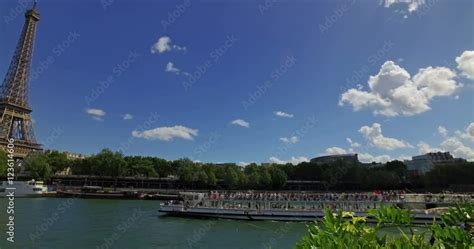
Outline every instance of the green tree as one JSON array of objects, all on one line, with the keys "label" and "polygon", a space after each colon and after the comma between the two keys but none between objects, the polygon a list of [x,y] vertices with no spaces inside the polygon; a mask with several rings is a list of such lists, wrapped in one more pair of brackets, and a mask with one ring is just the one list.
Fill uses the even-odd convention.
[{"label": "green tree", "polygon": [[109,176],[116,178],[125,174],[127,165],[122,154],[119,152],[114,152],[108,149],[103,149],[101,152],[91,158],[92,165],[92,169],[95,174]]},{"label": "green tree", "polygon": [[47,154],[47,160],[49,165],[51,166],[53,174],[54,174],[65,169],[70,166],[70,161],[67,157],[65,153],[61,153],[57,151],[50,152],[52,153]]},{"label": "green tree", "polygon": [[252,189],[256,189],[260,187],[260,175],[256,170],[248,175],[247,176],[248,182],[247,186]]},{"label": "green tree", "polygon": [[208,170],[207,172],[206,170],[207,178],[207,184],[210,186],[216,186],[217,184],[217,179],[213,171],[212,170]]},{"label": "green tree", "polygon": [[30,176],[36,180],[41,180],[45,181],[49,180],[52,172],[52,169],[48,162],[46,154],[39,153],[35,154],[34,154],[27,157],[24,162],[25,169],[28,173],[29,171]]},{"label": "green tree", "polygon": [[260,167],[259,173],[259,177],[260,183],[259,181],[260,188],[265,189],[270,189],[272,186],[272,179],[266,167]]},{"label": "green tree", "polygon": [[238,174],[237,174],[235,169],[233,168],[235,167],[227,166],[225,171],[224,178],[224,183],[229,187],[227,188],[232,189],[238,186],[239,180]]},{"label": "green tree", "polygon": [[197,182],[202,186],[207,184],[208,182],[208,177],[204,170],[200,169],[197,173]]},{"label": "green tree", "polygon": [[286,185],[287,177],[286,173],[284,171],[277,167],[272,167],[270,170],[270,172],[272,184],[273,189],[281,189]]}]

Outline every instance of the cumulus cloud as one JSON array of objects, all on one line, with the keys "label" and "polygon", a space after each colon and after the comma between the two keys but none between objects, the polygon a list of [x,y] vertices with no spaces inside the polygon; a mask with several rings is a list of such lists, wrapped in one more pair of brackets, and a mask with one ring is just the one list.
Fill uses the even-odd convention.
[{"label": "cumulus cloud", "polygon": [[375,115],[394,116],[410,116],[430,110],[430,101],[435,97],[452,95],[456,90],[462,86],[454,80],[456,73],[448,68],[444,67],[430,67],[419,69],[418,73],[412,77],[406,70],[392,61],[386,61],[381,67],[380,71],[375,75],[370,77],[368,83],[369,91],[365,91],[361,89],[355,88],[350,89],[342,94],[339,101],[339,105],[351,105],[354,111],[359,111],[365,109],[372,110]]},{"label": "cumulus cloud", "polygon": [[417,144],[418,150],[420,154],[424,154],[432,152],[437,152],[444,151],[438,148],[431,147],[428,143],[422,141]]},{"label": "cumulus cloud", "polygon": [[237,163],[237,165],[243,167],[248,165],[252,163],[250,162],[245,162],[241,161]]},{"label": "cumulus cloud", "polygon": [[466,127],[465,132],[457,131],[455,132],[456,136],[460,137],[460,138],[468,140],[474,142],[474,122],[472,122]]},{"label": "cumulus cloud", "polygon": [[129,120],[133,119],[133,115],[132,115],[128,113],[122,115],[123,120]]},{"label": "cumulus cloud", "polygon": [[410,144],[404,141],[393,138],[386,137],[382,134],[382,130],[381,125],[377,123],[372,123],[374,124],[370,127],[368,126],[364,126],[360,128],[359,132],[364,135],[365,138],[375,147],[387,150],[392,150],[402,148],[410,148],[414,147]]},{"label": "cumulus cloud", "polygon": [[438,126],[438,132],[441,136],[446,137],[448,133],[448,131],[445,127],[441,126]]},{"label": "cumulus cloud", "polygon": [[361,146],[359,143],[355,142],[350,138],[346,138],[346,140],[350,145],[351,148],[357,148]]},{"label": "cumulus cloud", "polygon": [[171,38],[167,36],[162,36],[164,37],[160,37],[157,42],[152,45],[151,49],[151,53],[162,53],[172,51],[186,51],[186,47],[173,44]]},{"label": "cumulus cloud", "polygon": [[458,65],[457,67],[462,73],[462,75],[472,80],[474,80],[474,51],[464,51],[460,56],[455,59]]},{"label": "cumulus cloud", "polygon": [[285,143],[292,144],[297,144],[295,143],[299,142],[299,138],[297,136],[293,136],[291,137],[281,137],[280,140],[281,141]]},{"label": "cumulus cloud", "polygon": [[417,10],[418,8],[426,3],[425,0],[383,0],[384,7],[388,8],[392,6],[393,5],[399,4],[401,5],[405,5],[409,12],[413,12]]},{"label": "cumulus cloud", "polygon": [[278,111],[274,112],[275,115],[281,117],[289,118],[293,118],[294,116],[295,115],[291,114],[281,111]]},{"label": "cumulus cloud", "polygon": [[245,128],[249,128],[250,124],[249,123],[242,119],[237,119],[230,122],[232,123],[230,124],[240,126]]},{"label": "cumulus cloud", "polygon": [[307,162],[310,160],[307,158],[302,156],[298,157],[291,157],[288,161],[282,160],[276,157],[273,156],[269,158],[269,162],[271,163],[278,164],[283,164],[290,163],[294,165],[298,164],[302,162]]},{"label": "cumulus cloud", "polygon": [[168,62],[166,65],[165,70],[167,72],[169,72],[179,75],[181,70],[176,67],[172,62]]},{"label": "cumulus cloud", "polygon": [[326,149],[326,154],[329,155],[334,155],[347,154],[347,150],[344,149],[339,147],[331,147]]},{"label": "cumulus cloud", "polygon": [[142,131],[135,130],[131,132],[133,137],[142,138],[149,140],[156,140],[156,139],[164,141],[170,141],[175,138],[179,138],[187,140],[193,140],[198,134],[198,130],[179,125],[171,127],[160,127],[153,129]]},{"label": "cumulus cloud", "polygon": [[384,155],[374,156],[368,153],[359,153],[358,156],[359,161],[363,163],[370,163],[374,162],[379,163],[385,163],[392,160],[390,156],[388,155]]},{"label": "cumulus cloud", "polygon": [[469,161],[474,161],[474,149],[470,147],[467,146],[463,143],[456,137],[450,137],[441,143],[441,147],[446,151],[452,152],[453,156],[467,159]]},{"label": "cumulus cloud", "polygon": [[88,114],[94,119],[98,121],[103,121],[103,117],[107,114],[106,113],[104,110],[93,108],[88,108],[90,109],[86,109],[86,113]]},{"label": "cumulus cloud", "polygon": [[466,129],[466,132],[469,136],[474,137],[474,123],[470,123]]}]

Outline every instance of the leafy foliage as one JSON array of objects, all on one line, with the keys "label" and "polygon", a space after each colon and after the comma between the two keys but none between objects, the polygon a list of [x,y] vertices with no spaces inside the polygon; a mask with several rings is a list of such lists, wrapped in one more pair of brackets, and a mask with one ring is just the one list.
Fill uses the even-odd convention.
[{"label": "leafy foliage", "polygon": [[[311,180],[315,182],[312,189],[329,190],[369,190],[427,188],[438,188],[447,189],[451,186],[472,184],[474,177],[474,162],[461,162],[451,165],[440,165],[424,175],[415,175],[407,170],[406,165],[399,161],[388,162],[384,165],[367,165],[340,160],[327,164],[317,164],[309,162],[303,162],[297,165],[287,164],[282,165],[265,163],[259,165],[252,163],[244,167],[239,166],[233,163],[206,163],[196,162],[186,158],[170,161],[155,157],[131,156],[125,156],[118,152],[114,152],[108,149],[104,149],[100,152],[84,159],[68,159],[66,153],[54,152],[46,154],[48,164],[51,168],[51,174],[55,174],[69,168],[75,175],[90,175],[119,177],[123,176],[146,177],[174,177],[179,179],[184,188],[213,188],[232,189],[279,190],[286,186],[288,180],[299,181]],[[3,156],[0,152],[0,161]]]},{"label": "leafy foliage", "polygon": [[[473,228],[467,226],[468,222],[473,222],[473,214],[474,207],[472,203],[466,203],[457,205],[441,216],[440,221],[433,221],[432,225],[428,227],[429,233],[432,235],[430,240],[426,239],[426,232],[416,233],[413,228],[413,215],[409,210],[405,210],[395,207],[383,207],[379,209],[369,211],[369,217],[377,221],[377,225],[368,225],[366,217],[358,217],[352,212],[339,212],[338,214],[332,213],[327,208],[325,211],[325,216],[323,220],[309,227],[308,234],[294,247],[297,249],[305,249],[326,248],[330,249],[347,248],[411,248],[415,249],[434,248],[474,248]],[[382,230],[388,226],[396,228],[400,231],[400,237],[390,237],[386,234],[382,236]],[[411,231],[408,233],[404,232],[407,230]]]},{"label": "leafy foliage", "polygon": [[36,180],[47,180],[51,177],[52,169],[48,162],[48,159],[46,155],[39,153],[37,154],[33,154],[27,157],[24,162],[25,168],[26,171],[30,173],[30,176]]}]

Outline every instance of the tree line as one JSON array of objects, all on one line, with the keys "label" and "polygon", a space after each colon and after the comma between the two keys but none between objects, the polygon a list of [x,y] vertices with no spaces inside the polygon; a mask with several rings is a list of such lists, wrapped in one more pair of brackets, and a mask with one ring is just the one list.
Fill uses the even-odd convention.
[{"label": "tree line", "polygon": [[[195,162],[186,158],[170,161],[155,157],[133,156],[125,156],[121,153],[105,149],[100,152],[84,159],[70,159],[63,153],[55,151],[48,153],[37,153],[27,157],[18,171],[23,171],[35,179],[49,180],[53,175],[70,169],[74,175],[85,175],[108,176],[116,178],[127,176],[136,177],[168,177],[176,179],[189,186],[200,188],[243,189],[280,190],[284,188],[288,180],[320,182],[323,189],[328,190],[356,190],[422,188],[447,188],[451,185],[470,185],[474,176],[474,162],[463,162],[447,165],[438,165],[425,174],[419,174],[408,170],[404,163],[396,160],[378,166],[349,162],[340,160],[329,164],[317,164],[309,162],[303,162],[296,165],[290,164],[271,164],[265,163],[258,165],[253,163],[243,167],[233,163],[220,164]],[[6,154],[2,151],[0,155],[0,161],[6,161]],[[2,163],[0,167],[4,167],[7,163]],[[3,173],[6,169],[0,168]]]}]

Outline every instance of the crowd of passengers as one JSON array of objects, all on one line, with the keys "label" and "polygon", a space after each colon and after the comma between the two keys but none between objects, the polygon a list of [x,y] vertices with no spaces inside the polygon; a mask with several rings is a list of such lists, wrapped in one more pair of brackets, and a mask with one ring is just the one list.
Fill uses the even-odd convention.
[{"label": "crowd of passengers", "polygon": [[301,192],[303,193],[285,192],[227,192],[211,191],[207,194],[207,198],[214,200],[240,200],[263,201],[326,201],[330,202],[345,201],[368,202],[398,202],[403,201],[405,192],[402,190],[393,190],[389,191],[362,192],[352,193],[309,193]]}]

